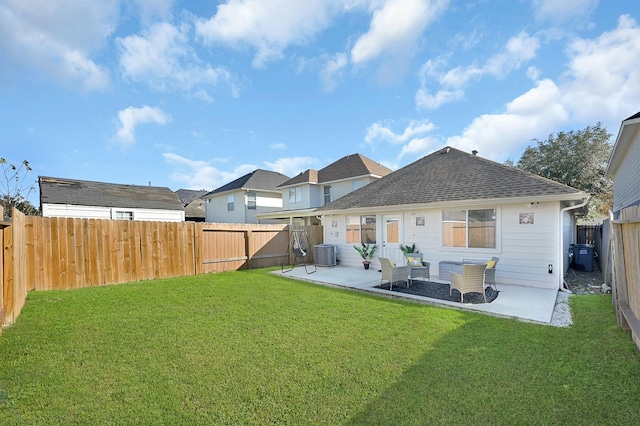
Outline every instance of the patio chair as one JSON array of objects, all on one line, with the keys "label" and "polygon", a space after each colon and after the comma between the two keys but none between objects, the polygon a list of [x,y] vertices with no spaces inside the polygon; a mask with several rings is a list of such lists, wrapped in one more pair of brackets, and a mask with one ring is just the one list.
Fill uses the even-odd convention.
[{"label": "patio chair", "polygon": [[383,281],[389,281],[390,285],[390,290],[392,290],[392,284],[403,281],[407,283],[407,289],[410,284],[411,265],[398,266],[394,266],[388,258],[377,258],[380,262],[382,275],[380,283],[381,285]]},{"label": "patio chair", "polygon": [[480,264],[464,264],[462,275],[454,272],[450,273],[451,280],[450,287],[450,295],[452,294],[452,290],[456,289],[460,292],[461,296],[460,302],[463,303],[463,297],[465,293],[475,292],[482,293],[485,303],[487,302],[484,289],[485,287],[485,273],[486,265]]},{"label": "patio chair", "polygon": [[410,275],[412,280],[415,278],[422,278],[428,282],[430,279],[430,264],[423,261],[423,253],[407,253],[405,256],[407,260],[407,264],[411,266],[411,271]]},{"label": "patio chair", "polygon": [[485,271],[485,284],[490,286],[497,291],[497,287],[495,281],[495,276],[496,268],[497,264],[500,259],[494,256],[488,263],[487,261],[487,267]]}]

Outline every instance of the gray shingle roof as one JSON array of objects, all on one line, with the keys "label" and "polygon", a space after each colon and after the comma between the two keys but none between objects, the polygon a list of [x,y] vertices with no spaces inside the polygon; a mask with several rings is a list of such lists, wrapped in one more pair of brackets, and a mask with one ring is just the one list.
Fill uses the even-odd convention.
[{"label": "gray shingle roof", "polygon": [[289,177],[283,174],[266,170],[258,169],[245,175],[210,192],[204,196],[208,196],[228,191],[239,189],[261,191],[269,191],[280,192],[277,188],[278,186],[289,179]]},{"label": "gray shingle roof", "polygon": [[193,201],[203,196],[210,191],[204,190],[198,190],[180,189],[175,191],[184,206],[186,206]]},{"label": "gray shingle roof", "polygon": [[378,176],[385,176],[393,171],[360,154],[355,154],[347,155],[323,168],[318,171],[310,169],[287,181],[279,186],[282,187],[303,183],[323,183],[356,177],[373,175]]},{"label": "gray shingle roof", "polygon": [[41,205],[45,203],[108,207],[156,209],[171,210],[185,210],[176,193],[166,187],[143,186],[107,183],[72,179],[39,176],[40,198]]},{"label": "gray shingle roof", "polygon": [[640,118],[640,112],[637,113],[628,118],[622,121],[634,120],[632,119]]},{"label": "gray shingle roof", "polygon": [[485,159],[450,147],[445,147],[384,177],[317,209],[319,211],[369,207],[424,204],[441,202],[551,195],[575,195],[583,193],[570,187],[530,173]]}]

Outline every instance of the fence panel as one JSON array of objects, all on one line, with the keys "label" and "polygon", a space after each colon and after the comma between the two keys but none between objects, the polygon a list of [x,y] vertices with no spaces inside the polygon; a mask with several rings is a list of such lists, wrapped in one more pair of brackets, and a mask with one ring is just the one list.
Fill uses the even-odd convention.
[{"label": "fence panel", "polygon": [[612,221],[612,247],[611,264],[613,279],[613,297],[615,310],[619,325],[625,329],[630,329],[636,346],[640,349],[640,206],[635,206],[621,211],[620,220]]},{"label": "fence panel", "polygon": [[[290,241],[289,228],[285,225],[221,224],[183,222],[155,222],[60,218],[26,217],[15,209],[12,224],[1,224],[5,228],[0,230],[0,246],[3,250],[0,257],[0,324],[5,325],[14,321],[21,310],[29,290],[71,289],[128,282],[279,265],[285,260]],[[322,243],[322,226],[306,227],[311,246]]]}]

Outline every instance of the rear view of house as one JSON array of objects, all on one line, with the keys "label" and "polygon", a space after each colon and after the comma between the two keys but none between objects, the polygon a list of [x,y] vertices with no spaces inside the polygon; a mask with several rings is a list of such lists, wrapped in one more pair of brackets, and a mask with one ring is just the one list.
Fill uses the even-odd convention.
[{"label": "rear view of house", "polygon": [[414,244],[432,266],[431,275],[448,282],[447,265],[467,259],[501,259],[495,276],[498,283],[512,283],[533,287],[556,289],[562,285],[564,274],[569,265],[568,252],[570,244],[575,242],[576,215],[585,213],[589,195],[571,187],[513,168],[450,147],[446,147],[315,210],[314,214],[324,218],[324,243],[336,245],[341,264],[358,267],[362,260],[352,246],[365,243],[378,245],[377,256],[391,259],[400,264],[404,261],[400,245]]},{"label": "rear view of house", "polygon": [[266,213],[282,209],[282,196],[278,186],[290,178],[280,173],[258,169],[204,195],[206,215],[206,222],[231,223],[258,223],[257,214]]},{"label": "rear view of house", "polygon": [[71,179],[39,176],[40,200],[41,213],[45,217],[61,217],[156,221],[185,221],[185,210],[177,194],[167,187],[142,186],[108,183]]},{"label": "rear view of house", "polygon": [[282,211],[258,216],[260,221],[264,223],[268,219],[276,219],[290,224],[303,225],[319,224],[320,222],[315,212],[315,208],[328,204],[351,192],[363,187],[391,173],[390,169],[358,153],[345,156],[323,168],[319,170],[308,169],[277,187],[282,191],[283,207]]}]

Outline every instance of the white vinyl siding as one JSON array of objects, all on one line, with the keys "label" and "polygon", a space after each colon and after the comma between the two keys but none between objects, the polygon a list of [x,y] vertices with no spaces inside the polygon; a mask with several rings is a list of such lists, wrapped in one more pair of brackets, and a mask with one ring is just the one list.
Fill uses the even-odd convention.
[{"label": "white vinyl siding", "polygon": [[[496,275],[498,287],[501,283],[542,288],[557,289],[561,278],[558,263],[560,242],[562,237],[560,223],[560,207],[557,201],[541,202],[539,207],[529,207],[526,202],[493,206],[475,206],[470,209],[496,208],[496,249],[454,248],[442,248],[442,209],[429,209],[392,212],[385,212],[385,214],[401,214],[403,225],[400,242],[404,244],[415,243],[419,251],[424,254],[424,260],[431,263],[431,276],[434,281],[438,281],[439,261],[461,261],[465,258],[489,259],[493,256],[500,258]],[[324,243],[337,245],[341,265],[361,267],[361,259],[351,244],[346,242],[346,217],[342,215],[333,215],[324,217]],[[520,213],[533,213],[534,223],[525,225],[519,223]],[[416,226],[416,217],[424,218],[425,226]],[[553,274],[548,273],[548,264],[554,265]],[[371,268],[379,267],[376,260]],[[336,227],[332,227],[335,220]],[[371,214],[375,214],[373,208]]]},{"label": "white vinyl siding", "polygon": [[[222,194],[208,198],[205,204],[207,222],[226,223],[258,223],[257,214],[281,210],[283,205],[282,195],[278,192],[273,193],[256,191],[246,192],[242,190],[238,190],[231,194]],[[230,195],[234,195],[234,211],[227,210],[228,200]],[[251,196],[248,194],[255,194],[255,209],[249,208]]]},{"label": "white vinyl siding", "polygon": [[640,185],[637,184],[640,182],[640,167],[637,165],[640,164],[640,135],[637,135],[633,143],[619,168],[614,178],[613,191],[613,211],[617,212],[624,208],[637,203],[640,201]]},{"label": "white vinyl siding", "polygon": [[175,221],[177,222],[185,220],[184,211],[174,210],[127,208],[117,208],[94,206],[64,205],[62,204],[48,204],[46,203],[42,205],[43,211],[42,213],[43,217],[66,217],[96,219],[116,219],[117,212],[131,212],[133,216],[133,220],[148,221]]}]

